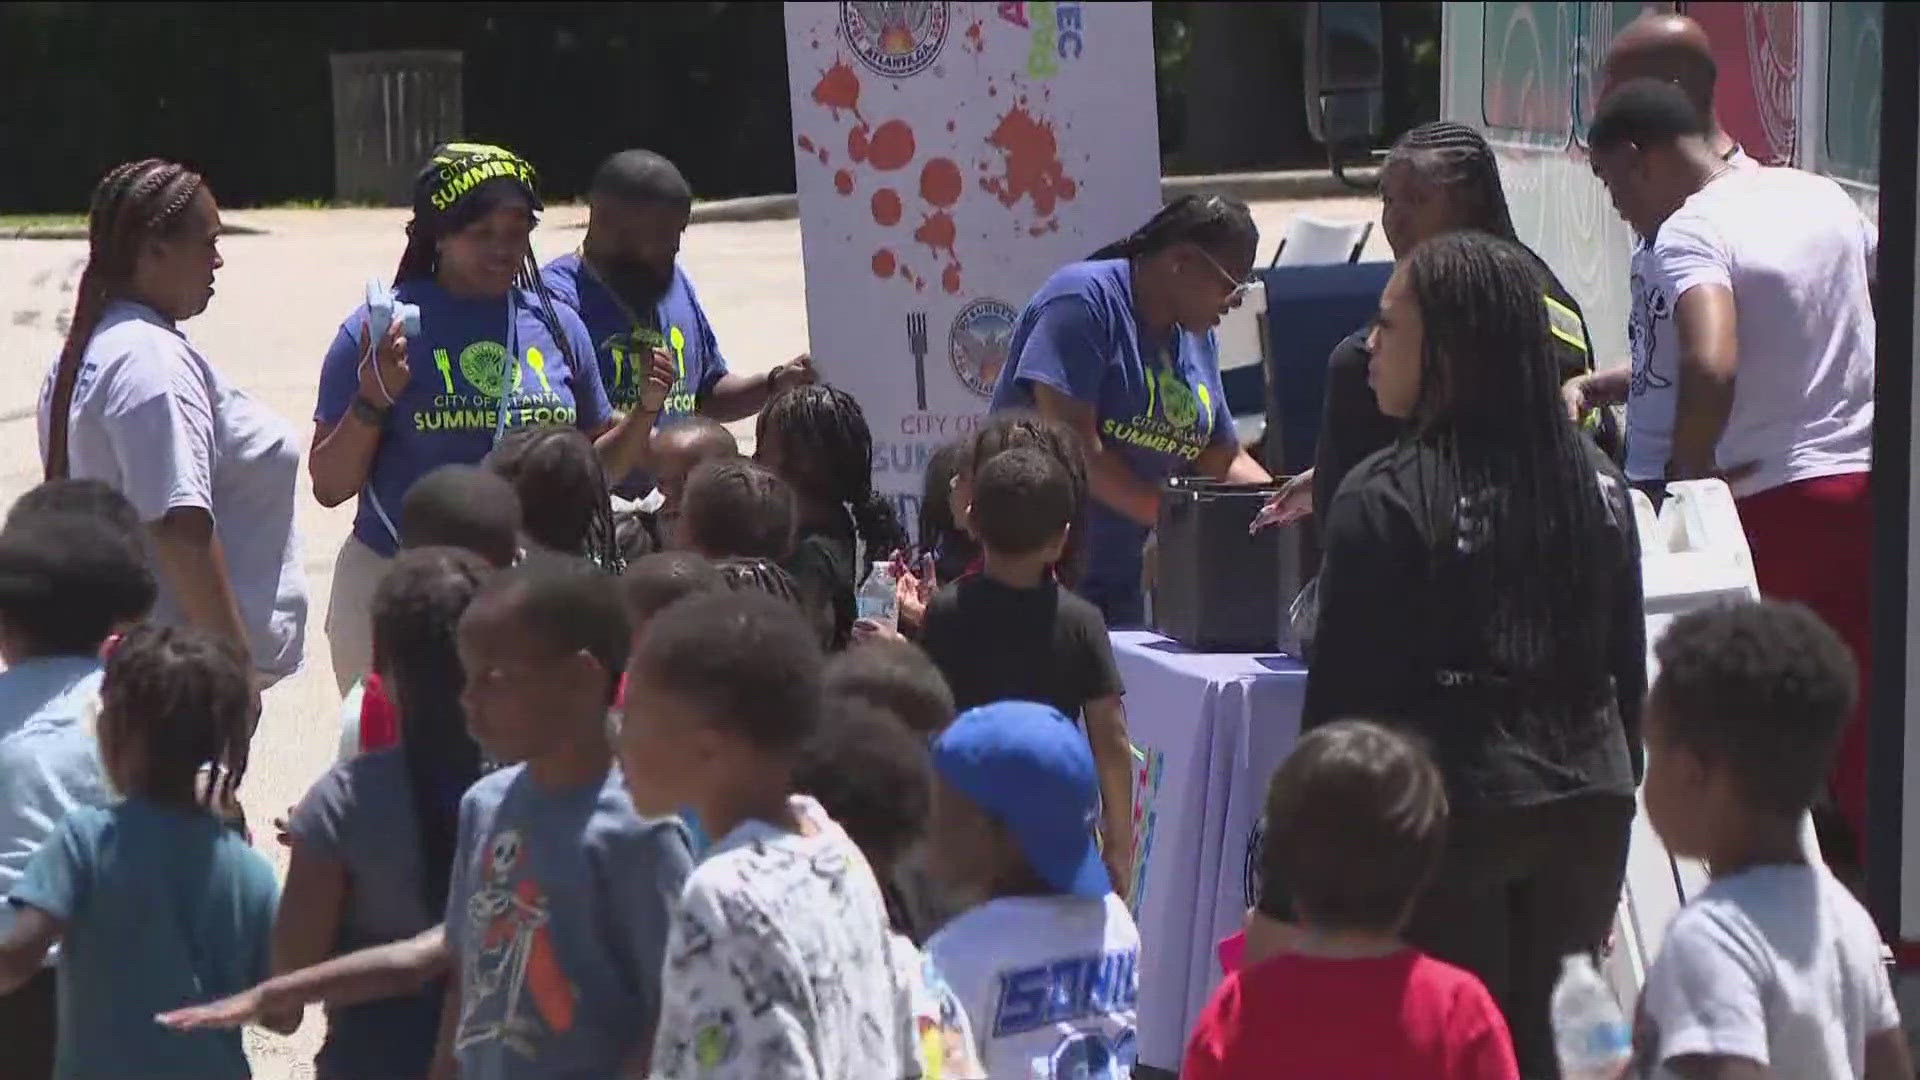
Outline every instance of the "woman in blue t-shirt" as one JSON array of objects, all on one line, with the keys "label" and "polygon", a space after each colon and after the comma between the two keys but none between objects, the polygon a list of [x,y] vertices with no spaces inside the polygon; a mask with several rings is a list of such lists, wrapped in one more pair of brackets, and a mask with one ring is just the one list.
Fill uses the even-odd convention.
[{"label": "woman in blue t-shirt", "polygon": [[1238,482],[1267,482],[1270,475],[1240,448],[1221,385],[1214,326],[1244,295],[1259,233],[1245,205],[1216,195],[1188,195],[1169,203],[1133,235],[1055,273],[1030,301],[1018,319],[992,401],[993,409],[1032,408],[1073,428],[1085,441],[1093,506],[1089,514],[1086,568],[1075,590],[1100,607],[1110,627],[1137,626],[1143,622],[1142,551],[1158,513],[1164,480],[1189,473]]},{"label": "woman in blue t-shirt", "polygon": [[309,464],[315,495],[327,507],[359,497],[354,527],[336,562],[327,627],[336,677],[343,693],[366,671],[371,658],[369,607],[374,586],[397,548],[398,506],[412,482],[442,464],[477,464],[512,428],[556,424],[574,426],[593,437],[607,475],[621,475],[644,462],[649,431],[671,386],[667,373],[655,371],[627,417],[610,409],[587,331],[575,311],[551,301],[528,244],[541,207],[532,166],[508,150],[479,144],[455,143],[441,146],[416,178],[407,246],[395,275],[396,299],[420,307],[419,333],[409,339],[399,318],[388,328],[371,328],[367,306],[357,307],[342,324],[323,363]]}]

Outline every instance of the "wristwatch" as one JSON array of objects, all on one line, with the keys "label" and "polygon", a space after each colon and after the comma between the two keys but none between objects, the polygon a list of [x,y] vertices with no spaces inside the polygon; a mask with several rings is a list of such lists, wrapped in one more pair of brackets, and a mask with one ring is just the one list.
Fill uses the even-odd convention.
[{"label": "wristwatch", "polygon": [[378,427],[383,425],[392,407],[378,405],[362,395],[356,395],[350,404],[349,415],[371,426]]}]

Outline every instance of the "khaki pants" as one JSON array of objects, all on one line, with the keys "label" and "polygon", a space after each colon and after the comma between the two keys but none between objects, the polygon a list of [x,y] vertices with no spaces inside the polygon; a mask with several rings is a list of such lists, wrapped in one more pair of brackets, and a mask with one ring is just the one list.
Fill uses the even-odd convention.
[{"label": "khaki pants", "polygon": [[342,545],[336,559],[325,626],[337,686],[343,696],[372,669],[372,643],[371,606],[374,593],[390,562],[350,534]]}]

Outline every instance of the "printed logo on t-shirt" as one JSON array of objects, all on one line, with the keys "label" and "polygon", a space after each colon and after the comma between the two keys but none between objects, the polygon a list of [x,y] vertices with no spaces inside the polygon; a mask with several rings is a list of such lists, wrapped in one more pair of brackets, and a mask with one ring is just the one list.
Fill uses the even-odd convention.
[{"label": "printed logo on t-shirt", "polygon": [[484,848],[483,882],[467,902],[466,955],[463,959],[462,1009],[454,1046],[457,1051],[494,1042],[529,1060],[537,1060],[543,1039],[572,1029],[577,993],[560,966],[551,935],[549,900],[540,885],[525,873],[527,851],[517,829],[497,832]]},{"label": "printed logo on t-shirt", "polygon": [[1033,1075],[1051,1080],[1129,1080],[1137,1054],[1134,1029],[1127,1028],[1111,1041],[1100,1032],[1078,1032],[1068,1035],[1044,1061],[1035,1061]]},{"label": "printed logo on t-shirt", "polygon": [[649,369],[651,353],[658,348],[671,351],[676,371],[676,379],[661,409],[662,418],[689,415],[697,410],[697,396],[688,379],[685,333],[676,325],[669,325],[665,333],[650,326],[635,326],[628,331],[612,334],[598,344],[597,351],[607,358],[603,366],[603,380],[610,401],[615,408],[629,409],[637,403]]},{"label": "printed logo on t-shirt", "polygon": [[1659,338],[1672,316],[1671,303],[1665,292],[1640,272],[1631,276],[1632,299],[1629,324],[1629,337],[1632,360],[1630,396],[1638,397],[1653,389],[1666,389],[1672,385],[1671,376],[1662,375],[1655,370],[1654,358]]},{"label": "printed logo on t-shirt", "polygon": [[575,426],[578,409],[553,389],[552,379],[559,374],[539,345],[526,346],[523,363],[515,362],[502,343],[483,339],[469,344],[455,356],[448,348],[433,349],[434,366],[442,384],[430,402],[413,413],[414,430],[425,432],[495,431],[500,425],[500,408],[507,411],[505,427],[544,425]]},{"label": "printed logo on t-shirt", "polygon": [[1010,970],[1000,974],[991,1035],[1000,1038],[1065,1023],[1134,1009],[1138,990],[1137,949],[1125,949],[1090,955],[1056,959],[1042,965]]},{"label": "printed logo on t-shirt", "polygon": [[1190,462],[1198,458],[1212,441],[1213,407],[1210,390],[1205,383],[1191,385],[1171,366],[1161,366],[1147,377],[1148,400],[1144,411],[1125,421],[1107,419],[1101,425],[1102,435],[1150,452],[1171,456]]}]

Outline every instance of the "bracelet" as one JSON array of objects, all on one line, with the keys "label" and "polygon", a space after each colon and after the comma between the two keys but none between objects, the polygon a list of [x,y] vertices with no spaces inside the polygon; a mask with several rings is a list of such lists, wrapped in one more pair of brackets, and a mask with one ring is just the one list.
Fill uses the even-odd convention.
[{"label": "bracelet", "polygon": [[371,401],[364,396],[356,394],[349,406],[349,415],[373,427],[381,427],[391,410],[391,406],[381,406]]}]

